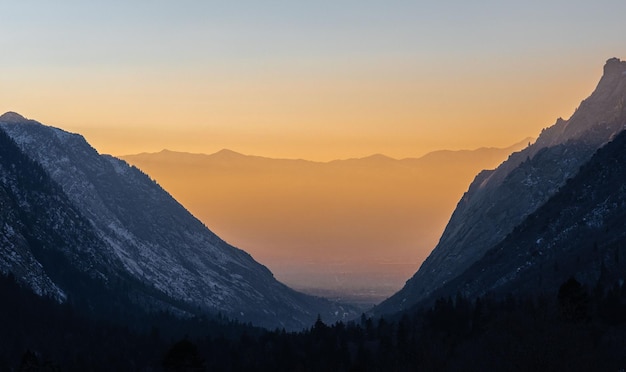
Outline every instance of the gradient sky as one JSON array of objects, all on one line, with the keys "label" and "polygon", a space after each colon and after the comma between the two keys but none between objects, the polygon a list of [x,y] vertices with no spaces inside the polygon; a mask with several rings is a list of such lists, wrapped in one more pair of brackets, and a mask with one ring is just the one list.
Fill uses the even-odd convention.
[{"label": "gradient sky", "polygon": [[164,149],[210,153],[223,148],[266,156],[325,160],[384,153],[394,157],[418,156],[433,149],[509,145],[552,124],[558,116],[569,117],[578,103],[592,91],[601,74],[604,61],[611,57],[626,57],[626,2],[622,0],[577,1],[328,1],[103,1],[7,1],[0,6],[0,111],[15,111],[44,123],[83,134],[101,152],[119,155]]}]

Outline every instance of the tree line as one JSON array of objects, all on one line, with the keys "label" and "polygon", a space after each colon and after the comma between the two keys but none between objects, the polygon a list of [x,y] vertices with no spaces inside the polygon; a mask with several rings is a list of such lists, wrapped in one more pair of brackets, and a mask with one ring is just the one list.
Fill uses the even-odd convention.
[{"label": "tree line", "polygon": [[390,317],[373,319],[363,315],[355,321],[327,324],[320,318],[308,329],[298,332],[287,332],[283,329],[265,330],[227,319],[223,316],[182,318],[164,312],[145,314],[143,325],[125,324],[119,321],[94,320],[69,304],[60,304],[51,299],[34,295],[9,276],[0,278],[0,294],[5,300],[0,308],[0,370],[59,371],[112,370],[161,371],[403,371],[566,370],[570,371],[619,370],[626,366],[626,286],[617,283],[610,287],[586,288],[573,278],[564,282],[557,293],[521,298],[511,296],[501,299],[487,297],[468,299],[460,295],[439,299],[431,306]]}]

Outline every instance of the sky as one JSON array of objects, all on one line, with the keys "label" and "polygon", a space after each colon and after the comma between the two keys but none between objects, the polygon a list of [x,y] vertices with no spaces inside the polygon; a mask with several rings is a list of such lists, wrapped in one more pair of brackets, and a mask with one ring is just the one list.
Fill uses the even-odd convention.
[{"label": "sky", "polygon": [[508,146],[553,124],[557,117],[569,118],[582,98],[590,94],[601,75],[603,62],[610,57],[625,57],[626,3],[622,0],[574,1],[362,1],[142,1],[6,0],[0,6],[0,111],[15,111],[46,124],[81,133],[99,152],[118,155],[169,150],[210,153],[226,148],[244,153],[275,157],[327,160],[381,153],[398,158],[419,156],[431,150]]}]

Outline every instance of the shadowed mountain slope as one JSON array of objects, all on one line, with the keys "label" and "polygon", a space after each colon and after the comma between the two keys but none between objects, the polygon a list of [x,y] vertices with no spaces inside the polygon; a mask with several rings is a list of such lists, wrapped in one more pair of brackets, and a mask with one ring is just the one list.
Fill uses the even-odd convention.
[{"label": "shadowed mountain slope", "polygon": [[566,181],[577,173],[580,166],[590,159],[594,152],[614,137],[626,125],[626,62],[613,58],[606,62],[603,75],[591,96],[584,100],[569,120],[559,119],[553,126],[543,131],[535,143],[522,151],[512,154],[507,161],[494,170],[479,173],[459,202],[438,244],[413,277],[408,281],[403,289],[376,308],[375,313],[385,313],[399,311],[427,297],[437,289],[462,273],[509,233],[531,213],[548,200]]},{"label": "shadowed mountain slope", "polygon": [[[325,300],[304,295],[289,288],[277,281],[269,270],[252,259],[249,254],[226,243],[210,231],[157,184],[137,169],[114,157],[100,155],[80,136],[25,119],[14,113],[8,113],[0,117],[0,129],[15,141],[24,155],[41,166],[72,207],[80,216],[81,226],[85,226],[97,244],[90,246],[82,243],[70,244],[70,249],[78,250],[93,260],[72,259],[71,264],[80,270],[100,275],[99,267],[127,276],[166,299],[172,309],[176,308],[172,303],[180,303],[211,312],[219,312],[264,326],[294,328],[308,327],[315,320],[318,313],[329,320],[342,319],[345,311]],[[72,228],[59,219],[54,230],[62,232]],[[42,271],[47,272],[53,268],[39,261]],[[102,282],[111,281],[113,276],[102,274]],[[55,249],[59,248],[55,243],[48,241],[48,245]],[[41,199],[56,198],[43,193]],[[64,290],[57,282],[47,286],[53,289],[53,284]],[[11,264],[7,269],[13,271]],[[77,232],[80,237],[86,236]]]},{"label": "shadowed mountain slope", "polygon": [[[442,296],[453,296],[458,293],[470,298],[488,294],[502,297],[509,294],[518,297],[555,293],[567,278],[574,277],[589,288],[599,285],[605,289],[626,279],[626,132],[622,131],[614,140],[597,151],[590,161],[583,165],[577,175],[568,181],[543,205],[520,224],[501,242],[491,249],[467,270],[435,292],[431,299]],[[522,167],[534,167],[534,160],[523,162]]]}]

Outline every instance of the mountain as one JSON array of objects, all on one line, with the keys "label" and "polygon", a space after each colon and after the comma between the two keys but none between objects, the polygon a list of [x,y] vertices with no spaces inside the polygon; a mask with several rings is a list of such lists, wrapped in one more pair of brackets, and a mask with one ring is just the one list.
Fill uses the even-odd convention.
[{"label": "mountain", "polygon": [[[63,285],[67,283],[62,276],[68,269],[67,261],[80,261],[84,270],[89,276],[109,279],[115,274],[111,272],[109,263],[100,254],[105,248],[89,224],[56,183],[51,180],[41,166],[22,153],[17,146],[4,132],[0,131],[0,220],[2,224],[0,231],[0,271],[6,273],[11,272],[30,286],[36,294],[49,296],[59,301],[67,300],[68,295]],[[57,261],[49,267],[44,267],[44,263]]]},{"label": "mountain", "polygon": [[158,153],[132,155],[121,157],[152,176],[194,214],[228,241],[247,248],[253,256],[268,265],[279,279],[303,291],[373,304],[381,301],[397,291],[423,260],[440,235],[458,199],[474,175],[481,169],[497,167],[511,152],[524,148],[529,143],[527,139],[508,148],[485,148],[457,151],[438,151],[419,158],[395,159],[379,154],[363,158],[318,162],[243,155],[226,149],[211,155],[184,153],[164,150]]},{"label": "mountain", "polygon": [[[177,312],[186,312],[191,309],[223,314],[259,325],[292,329],[306,327],[314,322],[318,314],[329,320],[341,319],[347,310],[332,304],[328,301],[299,293],[278,282],[267,268],[257,262],[247,253],[228,244],[213,233],[151,179],[136,168],[117,158],[99,154],[79,135],[73,134],[26,119],[15,113],[0,115],[0,130],[19,146],[20,155],[14,152],[2,162],[3,186],[11,209],[3,210],[4,239],[12,243],[4,246],[2,271],[11,272],[36,291],[54,295],[61,301],[67,296],[97,296],[87,290],[77,293],[71,280],[60,280],[51,273],[70,270],[85,274],[104,287],[131,288],[146,306]],[[35,164],[33,174],[22,174],[11,157],[19,158],[22,163]],[[63,269],[57,265],[63,260]]]},{"label": "mountain", "polygon": [[[544,204],[531,214],[502,241],[492,248],[487,253],[464,272],[436,291],[433,297],[452,296],[459,293],[469,298],[490,294],[495,295],[532,296],[538,293],[556,293],[562,283],[569,277],[574,277],[590,289],[598,285],[603,288],[609,288],[625,279],[626,266],[626,188],[623,183],[626,178],[626,131],[622,131],[615,139],[598,150],[588,162],[583,165],[577,175],[570,179]],[[523,163],[522,167],[536,167],[533,159]]]},{"label": "mountain", "polygon": [[565,183],[567,179],[576,175],[581,165],[588,161],[597,149],[604,145],[623,129],[626,122],[626,62],[613,58],[607,61],[604,67],[603,75],[591,96],[582,102],[569,120],[558,119],[554,125],[542,131],[536,142],[527,148],[510,156],[508,160],[494,170],[479,173],[459,202],[436,247],[415,274],[400,291],[377,307],[374,313],[383,313],[399,311],[426,298],[439,288],[460,275],[479,259],[491,248],[503,240],[513,229],[557,192]]}]

